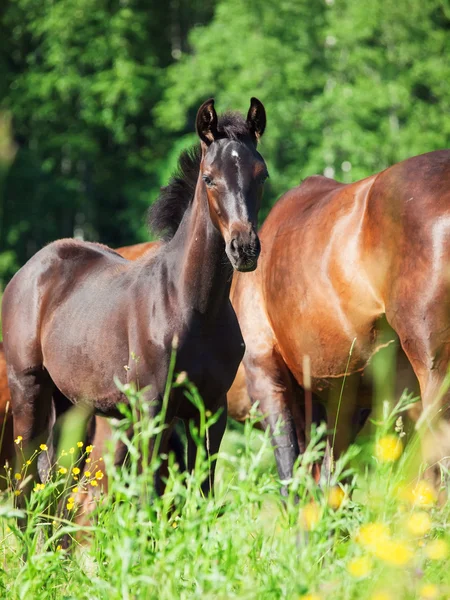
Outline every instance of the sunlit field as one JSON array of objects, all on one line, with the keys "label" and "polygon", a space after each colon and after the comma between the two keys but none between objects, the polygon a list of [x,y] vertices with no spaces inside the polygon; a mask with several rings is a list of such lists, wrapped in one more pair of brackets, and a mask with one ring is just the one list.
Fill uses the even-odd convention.
[{"label": "sunlit field", "polygon": [[[17,491],[4,493],[0,509],[2,568],[0,578],[1,598],[78,599],[269,598],[385,599],[450,598],[448,505],[438,506],[435,489],[417,476],[418,444],[403,433],[403,410],[412,400],[406,393],[395,403],[384,402],[372,436],[366,437],[335,464],[330,484],[318,490],[309,473],[309,467],[323,453],[322,430],[316,431],[292,481],[288,482],[289,498],[282,502],[269,437],[255,430],[250,422],[228,429],[219,457],[215,499],[202,497],[199,486],[206,467],[206,456],[200,456],[194,477],[180,473],[172,457],[165,495],[160,499],[153,494],[152,475],[159,462],[146,460],[149,437],[161,432],[160,422],[135,419],[140,396],[129,390],[130,404],[123,421],[114,431],[114,440],[123,439],[126,426],[134,420],[134,437],[129,446],[128,468],[115,469],[110,451],[102,457],[109,474],[109,494],[102,495],[103,476],[98,464],[88,463],[83,473],[81,459],[89,459],[92,448],[83,444],[75,416],[66,420],[51,476],[47,482],[35,484],[27,510],[28,526],[22,533],[18,528],[16,518],[25,514],[13,508],[14,494],[20,495],[27,480],[27,464],[21,472],[6,472]],[[85,526],[72,523],[85,493],[99,492],[93,514]],[[65,512],[57,516],[50,504],[56,499]],[[204,433],[215,417],[203,413]],[[50,450],[43,444],[31,459]],[[65,534],[72,539],[69,549],[63,549]],[[139,456],[144,456],[144,469],[138,469]],[[200,402],[191,388],[190,401]]]}]

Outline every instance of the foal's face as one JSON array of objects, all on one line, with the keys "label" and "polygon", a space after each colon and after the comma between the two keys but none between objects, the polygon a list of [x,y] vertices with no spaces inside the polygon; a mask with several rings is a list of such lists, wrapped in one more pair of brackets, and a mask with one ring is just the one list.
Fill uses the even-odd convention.
[{"label": "foal's face", "polygon": [[255,269],[260,252],[260,243],[256,231],[258,211],[260,205],[264,182],[268,175],[264,160],[256,149],[257,142],[264,132],[266,121],[264,106],[253,97],[245,125],[247,133],[238,141],[230,139],[222,132],[218,130],[218,121],[213,100],[209,100],[200,107],[197,116],[197,131],[202,142],[203,154],[200,170],[201,184],[205,188],[212,222],[224,239],[226,253],[234,269],[240,271],[251,271]]},{"label": "foal's face", "polygon": [[222,139],[210,145],[205,153],[202,165],[201,176],[206,189],[211,219],[225,241],[226,253],[234,269],[241,271],[251,271],[255,269],[260,251],[260,243],[256,232],[258,212],[261,200],[264,182],[268,175],[264,160],[254,147],[240,142]]}]

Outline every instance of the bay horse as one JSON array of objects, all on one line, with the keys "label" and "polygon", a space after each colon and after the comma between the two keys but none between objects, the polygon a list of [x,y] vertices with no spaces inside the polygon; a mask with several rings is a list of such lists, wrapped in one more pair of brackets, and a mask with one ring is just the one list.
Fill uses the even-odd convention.
[{"label": "bay horse", "polygon": [[[72,403],[87,402],[100,416],[117,416],[117,403],[126,400],[114,383],[115,375],[124,382],[139,382],[152,415],[160,415],[174,338],[178,340],[176,371],[185,371],[198,389],[208,411],[221,413],[209,433],[208,455],[216,456],[226,425],[226,396],[244,352],[244,344],[237,319],[229,301],[229,294],[233,270],[249,272],[255,269],[260,251],[256,223],[267,167],[256,146],[266,126],[265,106],[253,97],[246,120],[236,113],[226,113],[218,120],[213,98],[202,104],[197,114],[196,125],[200,145],[180,156],[180,172],[163,191],[150,212],[153,229],[164,233],[166,242],[159,251],[132,263],[108,248],[98,244],[69,240],[53,242],[34,255],[16,274],[5,289],[2,310],[3,331],[14,424],[14,436],[22,436],[26,457],[47,435],[53,395],[56,391]],[[198,421],[199,415],[178,388],[171,391],[164,421],[169,424],[176,418]],[[197,448],[186,426],[188,442],[188,469],[194,468]],[[206,495],[213,489],[215,464],[211,462],[209,475],[201,486]],[[160,492],[160,482],[155,480],[155,487]],[[161,450],[167,441],[167,432]]]},{"label": "bay horse", "polygon": [[[322,176],[309,177],[281,197],[271,210],[259,233],[262,247],[258,268],[246,278],[236,274],[231,298],[247,346],[242,369],[229,395],[234,395],[243,416],[246,411],[246,392],[252,404],[257,402],[271,432],[279,475],[283,481],[290,478],[304,438],[305,420],[303,409],[299,409],[305,395],[297,395],[306,386],[325,407],[333,454],[336,459],[353,439],[355,409],[368,407],[363,375],[368,362],[383,342],[381,336],[383,317],[395,333],[419,383],[423,410],[416,426],[422,433],[422,448],[432,477],[439,475],[437,461],[450,454],[449,395],[445,382],[450,354],[450,150],[441,150],[408,159],[356,183],[344,184]],[[340,404],[340,391],[345,378],[344,396]],[[279,419],[283,426],[277,432],[275,425]]]}]

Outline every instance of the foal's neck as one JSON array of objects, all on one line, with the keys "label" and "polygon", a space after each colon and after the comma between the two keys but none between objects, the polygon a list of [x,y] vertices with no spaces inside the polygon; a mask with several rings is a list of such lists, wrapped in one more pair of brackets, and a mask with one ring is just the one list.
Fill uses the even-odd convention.
[{"label": "foal's neck", "polygon": [[226,255],[224,240],[211,221],[206,193],[203,182],[199,176],[194,198],[190,209],[183,220],[177,233],[181,239],[180,274],[180,284],[185,301],[191,308],[207,317],[214,319],[229,297],[232,278],[232,268]]}]

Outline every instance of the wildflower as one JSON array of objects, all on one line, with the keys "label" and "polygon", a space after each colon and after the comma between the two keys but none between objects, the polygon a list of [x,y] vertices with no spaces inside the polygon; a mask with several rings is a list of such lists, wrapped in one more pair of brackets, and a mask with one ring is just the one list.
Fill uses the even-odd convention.
[{"label": "wildflower", "polygon": [[425,549],[425,553],[427,557],[433,560],[442,560],[446,559],[449,553],[449,549],[447,544],[444,540],[440,539],[435,539],[428,544]]},{"label": "wildflower", "polygon": [[316,503],[310,503],[303,508],[301,515],[302,520],[304,528],[308,531],[313,530],[320,518],[320,510]]},{"label": "wildflower", "polygon": [[412,514],[407,523],[407,528],[413,535],[422,536],[426,534],[430,530],[432,526],[432,522],[430,516],[424,511],[420,511]]},{"label": "wildflower", "polygon": [[33,491],[39,491],[44,489],[45,488],[45,484],[43,483],[36,483],[35,487],[34,487]]},{"label": "wildflower", "polygon": [[78,487],[74,487],[72,490],[72,492],[76,494],[77,492],[78,494],[79,489]]},{"label": "wildflower", "polygon": [[61,467],[58,472],[63,475],[67,473],[67,468],[65,467]]},{"label": "wildflower", "polygon": [[387,539],[381,541],[374,546],[373,552],[377,557],[387,563],[397,566],[404,566],[412,559],[413,553],[409,547],[404,543]]},{"label": "wildflower", "polygon": [[27,466],[30,466],[31,464],[31,460],[27,460],[26,463]]},{"label": "wildflower", "polygon": [[19,496],[21,494],[21,490],[15,490],[14,493],[15,496]]},{"label": "wildflower", "polygon": [[80,442],[77,442],[77,446],[78,448],[82,448],[84,444],[82,441],[78,441]]},{"label": "wildflower", "polygon": [[64,450],[62,450],[61,455],[61,457],[67,456],[67,452]]},{"label": "wildflower", "polygon": [[375,447],[375,455],[377,459],[381,462],[394,462],[401,456],[403,449],[403,445],[401,441],[397,436],[391,435],[386,435],[378,440]]},{"label": "wildflower", "polygon": [[98,461],[99,459],[99,461],[103,461],[103,457],[99,457]]},{"label": "wildflower", "polygon": [[350,574],[351,575],[356,578],[363,578],[369,575],[371,571],[371,562],[369,556],[362,556],[351,559],[347,566],[347,569]]},{"label": "wildflower", "polygon": [[98,484],[97,480],[93,479],[90,483],[91,486],[96,487],[98,486]]},{"label": "wildflower", "polygon": [[73,448],[72,446],[69,450],[69,454],[73,454],[75,450],[74,446]]},{"label": "wildflower", "polygon": [[60,545],[58,545],[56,549],[57,551],[61,551],[62,550],[62,546]]},{"label": "wildflower", "polygon": [[67,502],[66,507],[67,510],[73,510],[74,508],[74,503],[72,502]]},{"label": "wildflower", "polygon": [[438,597],[439,595],[439,588],[435,584],[429,583],[427,584],[423,584],[419,590],[420,598],[427,599],[434,599]]},{"label": "wildflower", "polygon": [[91,462],[91,458],[86,458],[85,462],[89,464]]},{"label": "wildflower", "polygon": [[336,510],[340,507],[343,502],[345,498],[345,493],[340,486],[333,486],[329,491],[327,500],[328,504],[332,509]]},{"label": "wildflower", "polygon": [[14,478],[18,481],[22,479],[22,477],[21,473],[15,473]]},{"label": "wildflower", "polygon": [[76,467],[75,466],[72,470],[73,475],[78,475],[80,472],[80,468]]},{"label": "wildflower", "polygon": [[428,482],[424,480],[420,480],[417,484],[415,488],[411,492],[411,499],[412,503],[418,506],[425,507],[429,507],[433,505],[436,501],[436,493],[432,485]]},{"label": "wildflower", "polygon": [[86,477],[90,477],[91,476],[91,472],[89,471],[85,471],[85,473],[84,473]]},{"label": "wildflower", "polygon": [[19,435],[15,440],[14,439],[15,444],[19,445],[22,442],[23,438],[23,437]]},{"label": "wildflower", "polygon": [[48,446],[45,444],[41,444],[40,446],[40,450],[43,451],[48,451]]},{"label": "wildflower", "polygon": [[104,475],[104,473],[100,470],[99,470],[95,473],[95,477],[98,481],[99,480],[103,479]]},{"label": "wildflower", "polygon": [[381,542],[389,539],[389,528],[384,523],[378,522],[374,522],[361,526],[358,533],[356,537],[356,541],[368,549],[372,550]]},{"label": "wildflower", "polygon": [[88,454],[92,452],[93,448],[93,446],[91,445],[87,445],[85,451],[86,449],[86,453],[88,453]]}]

